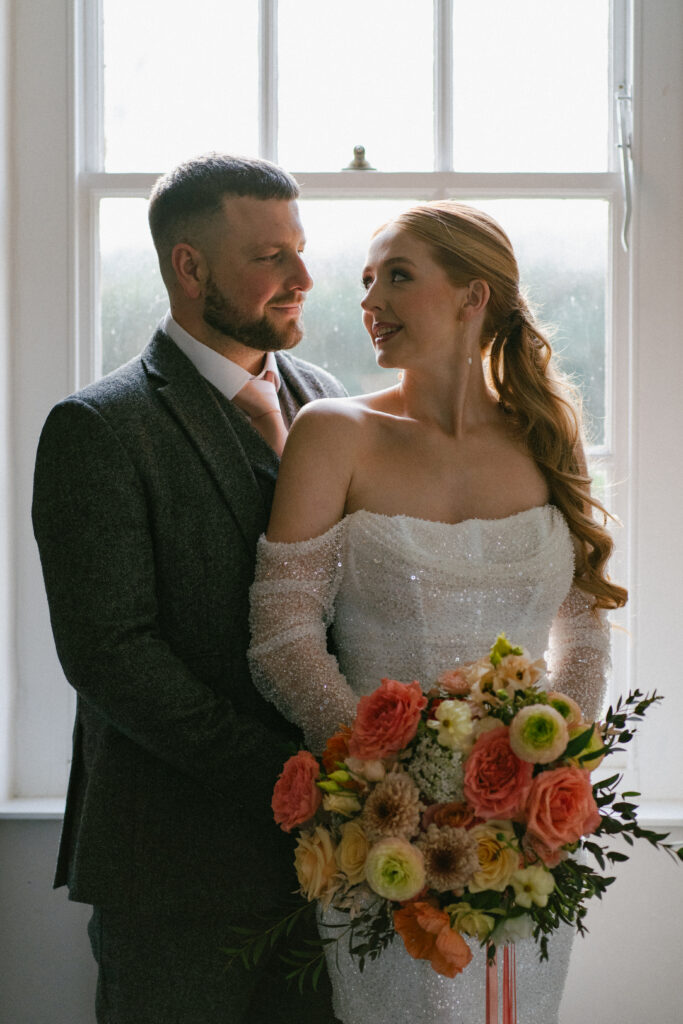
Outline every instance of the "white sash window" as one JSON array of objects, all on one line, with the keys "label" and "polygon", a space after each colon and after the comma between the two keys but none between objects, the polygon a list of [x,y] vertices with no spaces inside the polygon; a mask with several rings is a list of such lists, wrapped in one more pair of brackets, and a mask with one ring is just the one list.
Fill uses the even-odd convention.
[{"label": "white sash window", "polygon": [[[674,820],[682,808],[674,766],[683,767],[675,722],[683,720],[683,689],[670,684],[683,549],[679,520],[683,486],[674,468],[683,422],[678,388],[683,380],[681,259],[683,170],[675,155],[681,151],[683,14],[675,0],[573,0],[569,3],[540,0],[413,0],[346,0],[339,4],[308,0],[25,0],[0,6],[7,27],[0,44],[13,86],[1,95],[9,115],[4,140],[12,155],[3,172],[13,201],[4,231],[7,269],[0,286],[9,303],[0,384],[13,396],[9,414],[13,456],[0,461],[0,484],[11,494],[7,541],[0,550],[0,643],[4,670],[0,689],[0,799],[61,798],[67,778],[74,699],[56,661],[29,517],[32,466],[39,430],[52,403],[139,352],[168,305],[146,223],[146,197],[157,176],[188,157],[213,149],[267,157],[285,165],[302,185],[301,205],[314,288],[306,303],[307,336],[297,351],[340,376],[352,392],[391,383],[389,371],[377,371],[359,319],[360,273],[370,233],[384,221],[414,201],[450,196],[486,208],[506,228],[518,253],[524,285],[542,320],[555,325],[555,347],[581,389],[588,416],[591,464],[598,492],[623,521],[611,574],[631,587],[631,601],[615,634],[615,693],[634,685],[667,693],[667,711],[654,713],[630,768],[658,818]],[[372,169],[347,169],[359,145]]]}]

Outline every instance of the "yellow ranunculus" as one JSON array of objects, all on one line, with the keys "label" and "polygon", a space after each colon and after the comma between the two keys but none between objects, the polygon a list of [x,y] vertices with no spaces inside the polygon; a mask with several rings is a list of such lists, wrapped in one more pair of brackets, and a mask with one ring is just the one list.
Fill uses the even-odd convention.
[{"label": "yellow ranunculus", "polygon": [[341,826],[341,839],[336,851],[336,860],[339,868],[347,878],[350,884],[355,885],[365,880],[365,867],[369,846],[369,842],[361,824],[358,820],[352,820]]},{"label": "yellow ranunculus", "polygon": [[313,831],[300,836],[295,852],[295,867],[302,893],[307,900],[315,900],[330,894],[335,887],[333,880],[337,872],[334,843],[330,834],[323,826],[317,826]]},{"label": "yellow ranunculus", "polygon": [[420,850],[405,839],[392,837],[381,840],[370,849],[366,863],[366,879],[371,888],[379,895],[389,900],[402,901],[413,899],[424,887],[426,878],[423,854]]},{"label": "yellow ranunculus", "polygon": [[514,832],[508,826],[496,821],[490,821],[471,828],[470,835],[477,840],[480,868],[474,875],[469,884],[470,891],[477,892],[489,889],[502,892],[510,883],[513,875],[520,867],[520,854]]}]

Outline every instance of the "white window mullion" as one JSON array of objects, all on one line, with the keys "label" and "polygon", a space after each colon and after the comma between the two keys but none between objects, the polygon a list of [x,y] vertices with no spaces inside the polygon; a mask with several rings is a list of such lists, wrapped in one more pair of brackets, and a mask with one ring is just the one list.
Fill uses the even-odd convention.
[{"label": "white window mullion", "polygon": [[277,0],[260,0],[259,13],[259,151],[260,157],[277,162],[278,148],[278,95],[277,84],[278,50],[277,31],[278,19]]},{"label": "white window mullion", "polygon": [[452,97],[453,63],[452,28],[453,15],[452,0],[434,0],[434,170],[438,172],[447,172],[452,169],[453,151],[453,108]]}]

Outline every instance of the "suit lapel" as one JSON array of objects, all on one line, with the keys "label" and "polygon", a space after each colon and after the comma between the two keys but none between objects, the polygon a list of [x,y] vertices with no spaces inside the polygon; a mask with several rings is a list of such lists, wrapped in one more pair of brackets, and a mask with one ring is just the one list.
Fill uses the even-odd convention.
[{"label": "suit lapel", "polygon": [[253,470],[276,478],[279,459],[236,408],[228,401],[221,403],[211,387],[201,376],[191,362],[161,330],[157,331],[142,355],[143,365],[160,398],[198,452],[232,513],[249,548],[253,549],[267,522],[268,512]]}]

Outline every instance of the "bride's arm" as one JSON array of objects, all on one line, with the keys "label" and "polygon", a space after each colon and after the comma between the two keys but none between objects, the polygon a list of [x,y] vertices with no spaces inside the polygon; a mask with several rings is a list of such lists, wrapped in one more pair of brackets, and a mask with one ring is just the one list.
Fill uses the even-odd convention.
[{"label": "bride's arm", "polygon": [[255,685],[284,715],[303,729],[308,747],[316,751],[323,749],[327,738],[342,724],[352,724],[357,700],[340,671],[336,659],[327,651],[327,629],[333,620],[334,602],[343,570],[344,507],[351,474],[353,423],[335,401],[313,403],[302,410],[292,427],[283,457],[267,537],[259,541],[255,581],[251,593],[252,643],[248,655]]},{"label": "bride's arm", "polygon": [[555,619],[551,630],[548,663],[552,688],[572,697],[580,706],[587,721],[598,719],[604,707],[608,675],[610,667],[610,629],[607,619],[607,613],[602,609],[594,610],[594,599],[574,582]]}]

